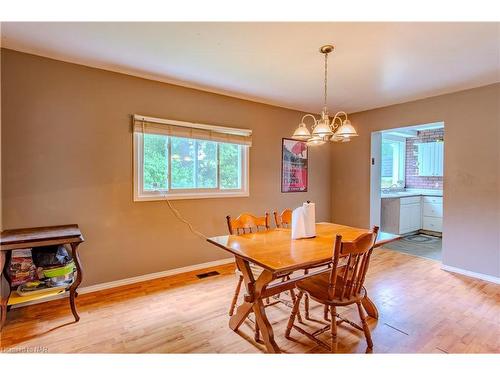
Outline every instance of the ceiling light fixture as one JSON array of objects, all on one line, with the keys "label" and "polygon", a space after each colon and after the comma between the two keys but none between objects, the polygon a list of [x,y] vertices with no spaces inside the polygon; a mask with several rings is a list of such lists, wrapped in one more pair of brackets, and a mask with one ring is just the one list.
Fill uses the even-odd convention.
[{"label": "ceiling light fixture", "polygon": [[[320,48],[320,52],[324,55],[325,59],[324,82],[324,105],[321,113],[321,117],[318,121],[314,115],[310,114],[304,115],[298,127],[292,136],[294,139],[307,141],[308,145],[318,145],[323,144],[329,141],[338,142],[349,142],[351,138],[358,135],[355,129],[351,124],[346,113],[342,111],[337,112],[331,121],[328,113],[327,104],[327,88],[328,66],[328,54],[334,51],[334,45],[325,45]],[[310,132],[305,123],[306,118],[313,118],[313,124]]]}]

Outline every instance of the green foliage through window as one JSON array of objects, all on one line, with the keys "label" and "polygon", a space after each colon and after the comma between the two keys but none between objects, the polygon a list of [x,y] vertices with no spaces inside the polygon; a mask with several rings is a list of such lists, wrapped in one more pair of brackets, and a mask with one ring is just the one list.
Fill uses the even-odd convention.
[{"label": "green foliage through window", "polygon": [[168,144],[167,146],[168,137],[162,135],[150,134],[144,134],[144,165],[143,170],[144,190],[167,190],[168,186],[167,174],[168,168]]},{"label": "green foliage through window", "polygon": [[[144,190],[161,190],[166,191],[170,189],[174,190],[187,189],[241,189],[242,147],[239,145],[192,139],[150,134],[144,134],[144,186]],[[169,184],[169,162],[170,164],[170,187]]]},{"label": "green foliage through window", "polygon": [[232,144],[219,143],[220,163],[220,167],[221,189],[239,189],[241,186],[241,180],[240,169],[241,159],[240,146]]}]

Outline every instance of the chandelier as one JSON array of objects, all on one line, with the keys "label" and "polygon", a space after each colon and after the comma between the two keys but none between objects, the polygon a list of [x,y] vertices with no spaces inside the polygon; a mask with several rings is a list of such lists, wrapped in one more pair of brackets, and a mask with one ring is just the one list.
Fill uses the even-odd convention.
[{"label": "chandelier", "polygon": [[[346,113],[342,111],[337,112],[331,121],[329,115],[327,107],[327,86],[328,64],[328,56],[334,49],[334,45],[325,45],[320,48],[320,52],[324,55],[324,105],[322,110],[320,120],[310,113],[303,116],[300,124],[293,134],[292,138],[307,141],[307,145],[318,145],[323,144],[329,141],[336,142],[349,142],[351,138],[358,135],[356,131],[350,122]],[[310,131],[304,122],[307,117],[313,119],[313,124]]]}]

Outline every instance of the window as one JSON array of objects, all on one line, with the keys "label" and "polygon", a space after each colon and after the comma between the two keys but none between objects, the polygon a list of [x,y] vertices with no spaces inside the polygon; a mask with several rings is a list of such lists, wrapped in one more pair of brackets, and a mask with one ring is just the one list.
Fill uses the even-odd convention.
[{"label": "window", "polygon": [[406,143],[404,139],[399,139],[395,137],[382,136],[381,164],[381,188],[401,187],[405,187],[405,163]]},{"label": "window", "polygon": [[220,127],[215,127],[217,131],[186,126],[180,127],[178,121],[174,126],[169,125],[146,126],[142,121],[139,125],[134,125],[134,201],[163,199],[166,195],[167,199],[183,199],[248,196],[248,167],[249,139],[242,140],[240,135],[233,135],[221,132]]}]

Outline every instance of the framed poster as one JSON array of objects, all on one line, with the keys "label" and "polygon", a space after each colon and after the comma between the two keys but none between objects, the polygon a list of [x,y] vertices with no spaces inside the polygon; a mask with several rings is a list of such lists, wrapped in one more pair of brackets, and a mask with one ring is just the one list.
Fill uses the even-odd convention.
[{"label": "framed poster", "polygon": [[306,142],[287,138],[282,138],[282,156],[281,179],[281,192],[285,193],[290,192],[307,192],[308,181],[308,151]]}]

